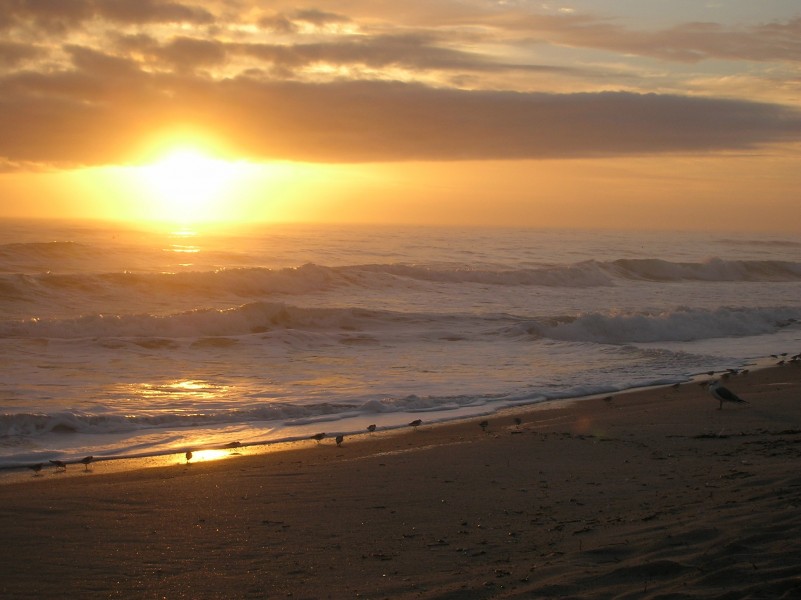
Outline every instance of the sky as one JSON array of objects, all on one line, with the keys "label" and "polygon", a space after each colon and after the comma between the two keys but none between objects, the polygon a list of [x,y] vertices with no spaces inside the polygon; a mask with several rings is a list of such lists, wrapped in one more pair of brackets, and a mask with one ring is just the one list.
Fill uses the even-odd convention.
[{"label": "sky", "polygon": [[292,221],[643,229],[801,231],[797,203],[801,182],[801,7],[797,0],[577,0],[543,2],[520,0],[332,0],[306,3],[235,0],[0,0],[0,217],[56,217],[167,221]]}]

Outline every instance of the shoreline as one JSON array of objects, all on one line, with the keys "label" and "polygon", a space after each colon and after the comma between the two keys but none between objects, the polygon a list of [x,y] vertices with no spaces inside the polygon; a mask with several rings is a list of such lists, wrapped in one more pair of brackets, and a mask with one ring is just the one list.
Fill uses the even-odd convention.
[{"label": "shoreline", "polygon": [[42,477],[0,486],[0,519],[5,543],[0,546],[0,558],[8,567],[0,591],[8,598],[56,598],[67,592],[84,598],[233,598],[266,597],[319,598],[408,598],[651,597],[788,596],[801,593],[797,567],[801,560],[801,480],[797,467],[801,452],[801,365],[792,364],[733,377],[726,384],[750,403],[722,407],[698,383],[621,393],[610,400],[592,399],[489,416],[487,432],[474,419],[346,439],[340,448],[331,440],[301,442],[277,452],[102,474],[98,464],[93,477]]},{"label": "shoreline", "polygon": [[[242,443],[233,448],[225,444],[189,445],[186,449],[160,450],[129,455],[92,456],[92,465],[97,466],[103,465],[108,473],[123,471],[163,467],[182,464],[186,450],[192,450],[194,463],[220,460],[244,455],[251,456],[280,452],[310,442],[311,435],[299,435]],[[718,376],[727,376],[727,371],[719,371],[713,376],[706,374],[698,374],[685,381],[674,384],[648,384],[611,392],[595,393],[582,396],[547,399],[517,406],[500,408],[493,411],[442,419],[425,423],[426,427],[439,427],[457,425],[464,422],[476,422],[486,419],[492,419],[505,414],[519,414],[549,410],[602,398],[608,398],[705,382]],[[47,462],[0,466],[0,486],[28,480],[31,476],[29,469],[36,464],[41,465],[41,471],[33,474],[37,477],[48,475],[66,475],[65,470]],[[343,432],[351,442],[365,436],[372,438],[378,435],[392,435],[405,433],[406,425],[379,427],[371,434],[364,431]],[[778,367],[768,358],[751,360],[746,371],[754,373]],[[80,458],[64,461],[75,470],[83,467]],[[426,413],[408,413],[408,418],[412,419],[416,416],[425,417]],[[326,434],[331,441],[339,432]],[[83,474],[94,473],[93,469],[82,469]]]}]

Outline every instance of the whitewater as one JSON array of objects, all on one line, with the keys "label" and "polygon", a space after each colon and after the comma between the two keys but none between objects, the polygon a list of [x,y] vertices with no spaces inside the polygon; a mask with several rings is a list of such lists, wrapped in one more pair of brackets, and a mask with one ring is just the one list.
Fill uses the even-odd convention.
[{"label": "whitewater", "polygon": [[389,430],[419,418],[427,423],[489,414],[512,407],[686,381],[706,373],[769,363],[771,355],[801,352],[801,237],[796,235],[365,226],[260,225],[225,231],[208,227],[157,229],[102,223],[0,220],[0,468],[37,462],[163,454],[239,442],[244,445],[305,438],[320,431],[331,435],[363,432],[370,423]]}]

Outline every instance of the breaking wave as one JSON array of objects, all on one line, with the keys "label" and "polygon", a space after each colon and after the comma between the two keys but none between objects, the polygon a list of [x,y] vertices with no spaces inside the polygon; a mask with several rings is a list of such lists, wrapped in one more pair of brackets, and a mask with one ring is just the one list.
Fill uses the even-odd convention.
[{"label": "breaking wave", "polygon": [[[276,295],[297,295],[347,287],[382,290],[406,286],[445,285],[537,286],[555,288],[587,288],[613,286],[618,281],[645,281],[666,283],[686,281],[703,282],[801,282],[801,263],[785,261],[748,261],[713,259],[695,263],[674,262],[657,259],[621,259],[609,262],[587,261],[570,265],[542,266],[538,268],[499,270],[431,267],[399,264],[380,264],[331,267],[308,264],[295,268],[276,269],[258,268],[236,268],[205,271],[170,273],[47,273],[31,274],[9,273],[0,274],[0,300],[13,302],[42,301],[58,302],[68,296],[74,303],[82,298],[131,295],[171,298],[180,295],[201,299],[216,298],[261,299]],[[68,246],[70,253],[84,250]]]},{"label": "breaking wave", "polygon": [[35,319],[0,322],[0,338],[94,339],[101,340],[131,338],[141,347],[153,349],[174,347],[177,341],[188,340],[196,348],[230,346],[235,342],[227,338],[280,331],[302,335],[309,332],[353,340],[388,340],[400,337],[423,339],[438,335],[445,340],[452,331],[452,339],[488,339],[500,336],[525,339],[546,338],[563,341],[615,344],[668,341],[689,341],[712,338],[752,336],[773,333],[784,328],[798,325],[801,320],[801,309],[790,307],[756,308],[721,307],[716,309],[681,308],[660,312],[597,312],[575,315],[530,317],[505,314],[458,314],[412,313],[356,308],[312,308],[265,302],[255,302],[224,310],[205,309],[182,312],[164,316],[147,314],[115,315],[97,314],[65,319]]}]

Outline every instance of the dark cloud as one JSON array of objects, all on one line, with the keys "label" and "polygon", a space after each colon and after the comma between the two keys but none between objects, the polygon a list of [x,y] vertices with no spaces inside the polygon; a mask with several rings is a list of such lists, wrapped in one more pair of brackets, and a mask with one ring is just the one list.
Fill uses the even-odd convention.
[{"label": "dark cloud", "polygon": [[299,10],[294,13],[294,18],[299,21],[304,21],[319,27],[331,24],[338,24],[350,22],[350,19],[346,16],[314,9],[305,9],[303,10]]},{"label": "dark cloud", "polygon": [[205,128],[219,136],[244,155],[256,158],[339,162],[584,157],[749,149],[766,143],[798,140],[801,133],[801,114],[782,106],[761,103],[649,94],[613,93],[556,94],[440,89],[420,85],[384,82],[338,82],[325,84],[271,83],[245,78],[217,82],[145,73],[112,81],[104,75],[114,64],[99,56],[71,49],[78,70],[51,75],[17,74],[0,80],[0,155],[9,160],[93,164],[131,160],[131,151],[147,133],[162,131],[181,124]]},{"label": "dark cloud", "polygon": [[[619,93],[548,94],[440,89],[408,84],[367,82],[309,85],[294,84],[266,85],[242,80],[229,82],[220,87],[226,97],[239,97],[249,116],[246,132],[237,121],[224,120],[219,124],[253,154],[325,161],[445,160],[576,157],[742,149],[768,142],[800,139],[801,114],[775,105],[684,97]],[[249,135],[256,131],[271,135]],[[270,110],[258,111],[259,105]]]},{"label": "dark cloud", "polygon": [[134,61],[124,58],[109,55],[90,48],[74,45],[68,45],[63,48],[71,57],[73,64],[79,73],[90,74],[95,77],[99,78],[98,85],[107,87],[103,80],[107,81],[138,77],[140,73],[138,66]]},{"label": "dark cloud", "polygon": [[281,34],[289,34],[297,31],[297,25],[287,16],[279,14],[280,15],[272,15],[262,18],[258,21],[258,25],[265,30]]},{"label": "dark cloud", "polygon": [[0,0],[0,25],[4,30],[17,26],[28,28],[40,29],[50,32],[60,32],[90,18],[92,14],[92,2],[88,0]]},{"label": "dark cloud", "polygon": [[205,9],[185,4],[155,0],[97,0],[94,4],[96,13],[100,16],[115,22],[136,24],[163,23],[210,24],[214,22],[214,16]]},{"label": "dark cloud", "polygon": [[0,41],[0,68],[12,68],[17,66],[27,60],[34,58],[43,54],[43,52],[40,48],[28,44]]},{"label": "dark cloud", "polygon": [[174,2],[162,2],[158,0],[0,0],[0,30],[15,27],[42,29],[51,32],[61,32],[95,18],[105,19],[114,23],[125,24],[180,23],[195,24],[211,24],[214,20],[213,15],[203,8]]},{"label": "dark cloud", "polygon": [[204,67],[214,66],[223,64],[226,59],[226,51],[224,46],[221,42],[185,37],[176,37],[167,44],[154,50],[154,54],[178,70],[183,71]]}]

